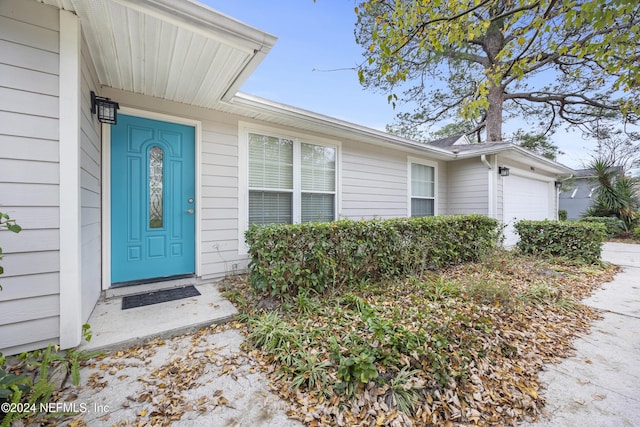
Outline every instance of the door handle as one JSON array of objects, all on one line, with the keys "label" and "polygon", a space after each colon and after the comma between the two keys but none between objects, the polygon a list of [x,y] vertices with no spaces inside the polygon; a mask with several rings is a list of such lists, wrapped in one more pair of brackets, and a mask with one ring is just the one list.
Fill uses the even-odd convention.
[{"label": "door handle", "polygon": [[190,214],[194,214],[194,209],[190,209],[186,210],[186,212]]}]

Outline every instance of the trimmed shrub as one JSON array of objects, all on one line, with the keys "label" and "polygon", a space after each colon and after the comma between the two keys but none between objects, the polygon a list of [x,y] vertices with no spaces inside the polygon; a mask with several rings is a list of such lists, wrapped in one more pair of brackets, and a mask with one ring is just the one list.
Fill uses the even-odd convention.
[{"label": "trimmed shrub", "polygon": [[568,215],[567,210],[561,209],[559,210],[558,211],[558,219],[564,221],[566,221],[568,217]]},{"label": "trimmed shrub", "polygon": [[624,223],[616,217],[598,217],[588,216],[580,219],[581,222],[597,223],[604,224],[606,231],[606,237],[612,237],[618,234],[623,231],[623,227]]},{"label": "trimmed shrub", "polygon": [[520,240],[517,245],[518,249],[524,253],[552,257],[563,257],[574,260],[591,263],[597,263],[600,259],[602,244],[606,236],[605,224],[594,222],[552,221],[547,220],[539,221],[523,220],[516,223],[514,227],[520,236]]},{"label": "trimmed shrub", "polygon": [[310,223],[287,225],[252,226],[245,234],[251,256],[249,282],[256,290],[274,295],[288,294],[296,295],[300,287],[322,292],[326,290],[367,280],[388,279],[422,274],[427,270],[478,259],[489,248],[494,246],[497,240],[497,220],[479,215],[468,215],[357,221],[351,220],[341,220],[329,223]]}]

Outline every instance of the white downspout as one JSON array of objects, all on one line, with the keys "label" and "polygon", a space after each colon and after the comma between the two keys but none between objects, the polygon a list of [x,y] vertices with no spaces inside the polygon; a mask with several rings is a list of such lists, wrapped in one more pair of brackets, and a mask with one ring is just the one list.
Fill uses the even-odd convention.
[{"label": "white downspout", "polygon": [[480,159],[486,166],[490,171],[492,168],[489,162],[486,158],[486,155],[482,154],[480,158]]}]

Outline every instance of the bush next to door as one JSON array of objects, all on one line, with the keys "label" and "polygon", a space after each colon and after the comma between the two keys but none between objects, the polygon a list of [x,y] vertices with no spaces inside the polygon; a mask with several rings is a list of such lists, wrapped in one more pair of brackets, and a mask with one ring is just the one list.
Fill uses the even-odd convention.
[{"label": "bush next to door", "polygon": [[607,237],[613,237],[622,232],[624,228],[624,224],[621,220],[616,217],[598,217],[588,216],[580,219],[581,222],[598,223],[605,225]]},{"label": "bush next to door", "polygon": [[497,220],[480,215],[390,219],[386,220],[341,220],[329,223],[309,223],[290,225],[253,226],[245,233],[251,257],[249,282],[259,291],[277,295],[287,294],[296,295],[300,288],[312,289],[318,292],[366,280],[376,280],[419,275],[427,270],[477,259],[497,242]]},{"label": "bush next to door", "polygon": [[602,244],[606,236],[606,230],[605,225],[595,222],[551,221],[536,221],[524,220],[516,223],[514,227],[520,236],[520,240],[517,245],[518,249],[524,253],[552,257],[563,257],[579,261],[591,263],[597,263],[600,259]]}]

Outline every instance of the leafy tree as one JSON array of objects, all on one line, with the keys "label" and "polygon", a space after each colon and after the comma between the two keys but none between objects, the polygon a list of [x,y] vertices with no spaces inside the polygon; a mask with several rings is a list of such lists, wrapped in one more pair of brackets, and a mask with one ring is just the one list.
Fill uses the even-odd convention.
[{"label": "leafy tree", "polygon": [[562,153],[550,140],[545,134],[537,134],[526,132],[520,129],[514,133],[512,137],[513,143],[517,144],[551,160],[556,160],[557,156]]},{"label": "leafy tree", "polygon": [[629,173],[632,169],[640,167],[640,134],[634,133],[627,133],[622,130],[613,128],[609,126],[599,126],[589,135],[596,139],[597,145],[592,156],[594,160],[601,160],[611,165],[621,167],[625,173]]},{"label": "leafy tree", "polygon": [[397,135],[416,141],[428,142],[439,139],[456,136],[472,134],[476,126],[473,122],[467,121],[463,121],[446,124],[436,131],[428,132],[419,127],[412,126],[411,124],[405,123],[398,123],[386,126],[386,131],[393,134]]},{"label": "leafy tree", "polygon": [[578,125],[590,125],[598,116],[621,116],[634,123],[640,112],[640,9],[637,0],[397,0],[363,0],[357,8],[356,38],[365,50],[365,60],[358,69],[361,83],[366,87],[384,91],[394,106],[399,102],[414,103],[417,109],[397,115],[401,125],[415,127],[447,120],[474,120],[479,124],[472,130],[479,134],[485,130],[487,141],[502,141],[502,122],[516,116],[528,119],[548,133],[560,122]]}]

